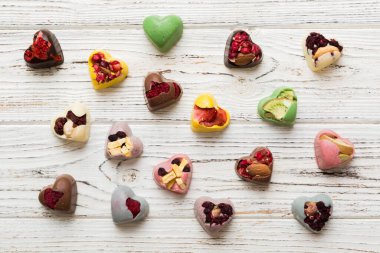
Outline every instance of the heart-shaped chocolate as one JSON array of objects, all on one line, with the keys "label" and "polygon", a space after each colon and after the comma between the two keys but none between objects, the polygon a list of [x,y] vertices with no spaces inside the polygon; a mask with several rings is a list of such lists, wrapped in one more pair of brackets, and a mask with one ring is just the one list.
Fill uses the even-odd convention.
[{"label": "heart-shaped chocolate", "polygon": [[343,138],[339,135],[333,131],[329,130],[321,130],[316,136],[314,141],[314,145],[315,155],[318,166],[321,170],[326,170],[339,169],[345,167],[353,159],[354,155],[354,145],[347,139]]},{"label": "heart-shaped chocolate", "polygon": [[261,99],[258,105],[258,113],[262,119],[266,120],[273,123],[281,125],[293,125],[295,121],[297,112],[297,97],[293,89],[286,87],[282,87],[275,89],[271,96]]},{"label": "heart-shaped chocolate", "polygon": [[128,68],[127,64],[123,61],[119,59],[114,58],[108,53],[102,50],[96,50],[91,53],[88,59],[88,65],[91,81],[92,79],[93,89],[98,90],[103,89],[120,83],[127,77],[128,73]]},{"label": "heart-shaped chocolate", "polygon": [[332,199],[328,196],[324,194],[320,194],[310,198],[306,197],[300,197],[294,200],[292,204],[292,212],[296,220],[300,222],[304,227],[313,232],[316,233],[320,232],[324,226],[325,226],[329,219],[332,214],[333,208],[333,204]]},{"label": "heart-shaped chocolate", "polygon": [[112,125],[110,130],[106,141],[105,150],[105,154],[107,158],[114,159],[131,159],[140,156],[143,151],[143,145],[140,139],[134,136],[131,129],[126,122],[117,122]]},{"label": "heart-shaped chocolate", "polygon": [[75,180],[72,176],[67,174],[64,174],[57,177],[54,184],[44,187],[41,191],[39,195],[39,200],[41,204],[50,209],[55,210],[62,211],[68,213],[74,213],[76,208],[77,194],[77,185]]},{"label": "heart-shaped chocolate", "polygon": [[112,195],[111,202],[111,206],[112,216],[114,223],[118,224],[122,224],[129,223],[144,219],[148,214],[149,210],[149,206],[147,201],[143,198],[136,195],[129,187],[125,186],[118,186],[114,191]]},{"label": "heart-shaped chocolate", "polygon": [[55,35],[50,31],[46,29],[38,30],[34,35],[33,39],[33,43],[24,53],[24,59],[29,67],[36,68],[46,68],[60,65],[64,62],[64,58],[62,50],[58,41]]},{"label": "heart-shaped chocolate", "polygon": [[206,232],[212,236],[217,237],[220,230],[228,224],[229,224],[233,217],[234,213],[234,208],[232,202],[228,199],[214,199],[207,197],[201,197],[196,200],[194,206],[194,210],[195,216],[202,227]]},{"label": "heart-shaped chocolate", "polygon": [[187,193],[190,186],[192,175],[193,168],[192,163],[189,157],[185,155],[181,154],[176,154],[166,161],[159,164],[154,167],[153,174],[154,179],[157,184],[158,185],[163,188],[176,193],[183,194]]},{"label": "heart-shaped chocolate", "polygon": [[143,28],[147,37],[158,50],[163,53],[168,51],[178,42],[182,35],[183,31],[183,23],[180,17],[173,15],[163,17],[157,16],[149,16],[145,18],[143,24]]},{"label": "heart-shaped chocolate", "polygon": [[144,96],[147,103],[147,106],[150,111],[154,111],[168,106],[174,103],[180,99],[182,95],[182,89],[180,85],[173,80],[166,79],[160,72],[151,72],[145,77],[144,86]]},{"label": "heart-shaped chocolate", "polygon": [[311,32],[305,40],[303,47],[305,57],[309,67],[313,71],[318,71],[334,63],[341,57],[343,48],[339,43],[339,42],[333,39],[329,40],[324,37],[323,35],[315,32]]},{"label": "heart-shaped chocolate", "polygon": [[233,68],[246,68],[253,67],[257,65],[261,62],[263,58],[263,54],[261,48],[256,44],[252,41],[250,35],[246,32],[242,30],[233,31],[227,40],[224,55],[224,63],[226,67]]},{"label": "heart-shaped chocolate", "polygon": [[205,93],[200,95],[195,101],[193,108],[193,111],[191,117],[191,126],[193,131],[198,132],[207,132],[220,131],[225,129],[229,125],[230,121],[230,115],[228,111],[218,106],[218,105],[213,95]]},{"label": "heart-shaped chocolate", "polygon": [[257,147],[249,156],[245,156],[241,158],[236,162],[235,167],[235,171],[240,178],[244,180],[249,182],[260,183],[266,183],[270,182],[271,177],[273,169],[273,157],[271,152],[268,148],[264,147]]},{"label": "heart-shaped chocolate", "polygon": [[53,133],[58,137],[64,139],[80,142],[85,142],[89,139],[90,131],[90,114],[86,106],[83,104],[76,102],[68,107],[64,113],[52,119],[51,124],[51,128]]}]

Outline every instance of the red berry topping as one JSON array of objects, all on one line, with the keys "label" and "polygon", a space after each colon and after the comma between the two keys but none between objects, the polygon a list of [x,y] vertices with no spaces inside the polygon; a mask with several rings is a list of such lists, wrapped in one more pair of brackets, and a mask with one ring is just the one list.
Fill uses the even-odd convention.
[{"label": "red berry topping", "polygon": [[92,56],[91,60],[94,71],[96,74],[96,80],[98,83],[102,83],[110,81],[120,76],[121,74],[122,67],[120,62],[115,60],[116,61],[109,62],[106,60],[104,54],[100,52],[98,52]]},{"label": "red berry topping", "polygon": [[126,205],[127,207],[131,212],[133,216],[134,219],[140,212],[140,206],[141,206],[140,202],[137,201],[133,199],[129,198],[126,201]]},{"label": "red berry topping", "polygon": [[64,194],[63,192],[55,191],[49,188],[44,191],[44,202],[49,208],[53,209],[55,208],[57,203],[59,200]]},{"label": "red berry topping", "polygon": [[153,98],[161,94],[162,93],[168,93],[170,89],[170,87],[168,83],[163,82],[161,83],[152,81],[151,84],[151,89],[148,91],[146,93],[147,98]]}]

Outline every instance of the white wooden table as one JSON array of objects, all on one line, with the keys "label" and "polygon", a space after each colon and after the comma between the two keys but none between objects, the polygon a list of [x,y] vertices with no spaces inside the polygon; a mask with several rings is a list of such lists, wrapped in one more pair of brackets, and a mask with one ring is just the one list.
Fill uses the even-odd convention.
[{"label": "white wooden table", "polygon": [[[161,0],[139,1],[65,1],[61,0],[11,1],[0,0],[0,243],[0,250],[7,252],[60,252],[81,251],[131,252],[140,251],[185,252],[202,251],[213,252],[380,252],[380,56],[380,4],[378,0],[343,0],[287,1],[271,0],[195,1]],[[356,156],[349,169],[329,176],[318,170],[314,158],[313,139],[318,130],[330,128],[353,141],[356,147]],[[75,100],[88,104],[94,119],[90,141],[84,146],[60,141],[50,133],[49,122],[53,116]],[[184,198],[159,189],[152,179],[152,166],[178,152],[187,153],[194,161],[193,183],[189,192]],[[299,109],[296,124],[292,129],[270,125],[258,118],[256,108],[259,99],[270,94],[273,89],[284,85],[294,87],[299,99]],[[232,198],[237,212],[235,218],[219,239],[212,239],[204,232],[194,217],[192,208],[196,198],[203,195]],[[313,195],[318,193],[329,193],[335,204],[333,218],[321,235],[314,235],[304,229],[291,215],[290,206],[293,199],[301,195]],[[95,92],[89,80],[86,59],[93,49],[104,49],[126,61],[130,68],[130,75],[121,86]],[[55,216],[39,204],[37,197],[40,189],[62,173],[69,173],[78,180],[78,206],[74,217]],[[231,125],[224,133],[196,134],[190,130],[189,118],[194,99],[202,92],[212,92],[220,104],[231,112]],[[301,49],[302,38],[310,31],[317,31],[339,40],[344,46],[344,55],[337,65],[319,74],[313,73],[307,68]],[[227,69],[223,64],[223,53],[226,39],[234,28],[247,28],[264,51],[264,61],[255,69]],[[145,149],[141,158],[126,162],[107,161],[103,154],[104,143],[111,121],[128,120],[136,135],[144,141]],[[138,224],[121,227],[113,225],[110,212],[110,196],[117,184],[128,185],[150,202],[149,218]],[[167,77],[177,80],[184,87],[184,96],[176,105],[153,114],[147,110],[143,96],[143,79],[147,71],[164,70]],[[60,42],[65,56],[65,63],[58,68],[35,70],[25,67],[23,52],[31,42],[34,32],[43,27],[53,30]],[[233,169],[236,159],[249,153],[258,145],[267,145],[273,152],[275,159],[274,175],[268,188],[254,186],[238,179]],[[164,55],[159,54],[145,37],[142,27],[144,16],[176,14],[182,17],[185,27],[183,37],[174,49]]]}]

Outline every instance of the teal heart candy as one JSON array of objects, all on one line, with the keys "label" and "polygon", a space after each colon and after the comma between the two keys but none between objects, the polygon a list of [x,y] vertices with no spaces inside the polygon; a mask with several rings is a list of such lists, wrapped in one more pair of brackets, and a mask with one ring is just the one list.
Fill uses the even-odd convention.
[{"label": "teal heart candy", "polygon": [[163,17],[157,16],[150,16],[146,17],[143,23],[143,28],[146,34],[149,39],[158,50],[163,53],[168,51],[178,42],[182,35],[183,31],[183,23],[180,17],[173,15]]},{"label": "teal heart candy", "polygon": [[290,126],[294,124],[296,118],[297,110],[297,97],[293,89],[286,87],[282,87],[275,89],[271,96],[261,99],[258,105],[258,113],[262,119],[277,124],[282,125],[286,125]]}]

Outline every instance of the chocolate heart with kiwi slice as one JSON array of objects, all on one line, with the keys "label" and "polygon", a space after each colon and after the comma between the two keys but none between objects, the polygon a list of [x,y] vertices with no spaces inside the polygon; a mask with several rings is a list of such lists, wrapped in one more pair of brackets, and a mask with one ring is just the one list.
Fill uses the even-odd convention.
[{"label": "chocolate heart with kiwi slice", "polygon": [[263,58],[263,54],[261,48],[256,44],[252,41],[250,35],[246,32],[242,30],[233,31],[227,40],[224,55],[224,63],[226,67],[233,68],[246,68],[253,67],[257,65],[261,62]]},{"label": "chocolate heart with kiwi slice", "polygon": [[262,119],[276,124],[283,125],[293,125],[295,121],[297,112],[297,97],[293,89],[286,87],[280,87],[273,92],[271,96],[261,99],[258,105],[258,113]]},{"label": "chocolate heart with kiwi slice", "polygon": [[350,163],[354,156],[354,145],[347,139],[343,138],[335,132],[331,130],[321,130],[316,136],[314,141],[314,145],[315,155],[318,166],[321,170],[334,172],[333,171],[343,168]]},{"label": "chocolate heart with kiwi slice", "polygon": [[180,17],[173,15],[163,17],[157,16],[149,16],[145,18],[143,24],[143,28],[147,37],[158,50],[163,53],[168,51],[178,42],[182,35],[183,31],[183,23]]},{"label": "chocolate heart with kiwi slice", "polygon": [[168,79],[164,78],[160,72],[151,72],[145,77],[144,86],[144,96],[147,103],[147,106],[150,111],[154,111],[168,106],[176,102],[181,98],[182,94],[182,88],[178,83],[173,80]]},{"label": "chocolate heart with kiwi slice", "polygon": [[230,223],[234,215],[234,208],[232,202],[228,199],[214,199],[207,197],[201,197],[196,200],[194,207],[194,213],[196,218],[204,230],[213,237],[218,237],[219,233],[224,227]]},{"label": "chocolate heart with kiwi slice", "polygon": [[167,160],[155,166],[153,172],[153,177],[155,182],[162,188],[176,193],[183,194],[187,193],[189,189],[191,181],[193,169],[192,163],[189,157],[183,154],[176,154]]},{"label": "chocolate heart with kiwi slice", "polygon": [[55,35],[50,31],[46,29],[41,29],[35,33],[33,39],[33,43],[24,53],[24,59],[29,67],[38,69],[39,68],[46,68],[60,65],[64,62],[64,58],[62,50],[60,45]]},{"label": "chocolate heart with kiwi slice", "polygon": [[64,212],[69,213],[74,213],[76,208],[77,194],[77,185],[75,180],[72,176],[67,174],[64,174],[57,177],[54,184],[44,187],[41,191],[39,195],[39,200],[41,204],[50,209]]},{"label": "chocolate heart with kiwi slice", "polygon": [[329,220],[332,214],[333,208],[333,204],[332,199],[328,196],[324,194],[320,194],[310,198],[306,197],[300,197],[294,200],[292,204],[292,212],[296,220],[309,230],[315,233],[319,233]]},{"label": "chocolate heart with kiwi slice", "polygon": [[115,122],[111,127],[109,132],[107,138],[105,146],[105,156],[110,159],[123,159],[125,160],[135,158],[141,155],[143,151],[143,144],[139,138],[133,135],[132,131],[129,126],[127,122]]},{"label": "chocolate heart with kiwi slice", "polygon": [[138,221],[144,219],[148,215],[149,211],[149,207],[148,203],[145,199],[141,197],[136,195],[129,187],[125,186],[118,186],[114,191],[112,195],[111,202],[111,207],[112,217],[115,224],[123,224]]},{"label": "chocolate heart with kiwi slice", "polygon": [[268,148],[264,147],[257,147],[249,156],[245,156],[241,158],[236,162],[235,167],[235,171],[240,178],[244,180],[249,182],[260,183],[266,183],[270,182],[271,177],[273,169],[273,158],[272,154]]}]

